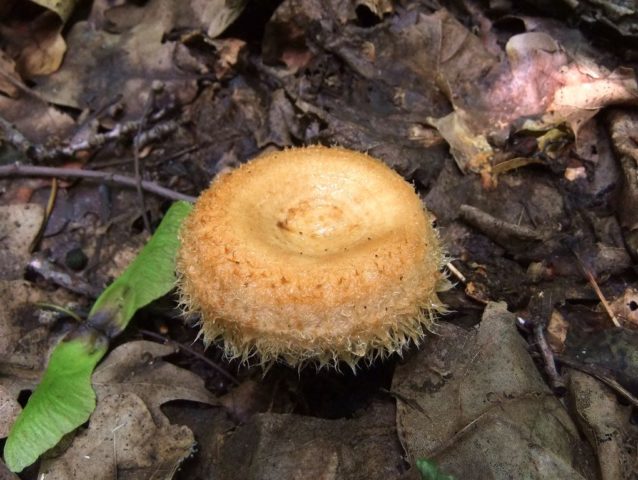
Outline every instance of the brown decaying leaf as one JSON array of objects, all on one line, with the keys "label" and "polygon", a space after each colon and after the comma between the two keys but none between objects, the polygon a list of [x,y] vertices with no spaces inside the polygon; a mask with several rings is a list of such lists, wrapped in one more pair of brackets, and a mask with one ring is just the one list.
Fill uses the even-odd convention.
[{"label": "brown decaying leaf", "polygon": [[553,352],[561,353],[564,349],[565,343],[569,329],[569,324],[558,310],[553,310],[547,327],[547,340]]},{"label": "brown decaying leaf", "polygon": [[45,8],[54,12],[60,17],[63,23],[66,23],[73,11],[78,0],[30,0]]},{"label": "brown decaying leaf", "polygon": [[46,11],[26,23],[0,25],[0,33],[5,38],[9,39],[6,48],[9,55],[15,59],[17,71],[25,78],[31,78],[35,76],[48,75],[58,70],[64,57],[67,46],[61,34],[63,23],[57,15],[50,11]]},{"label": "brown decaying leaf", "polygon": [[[481,43],[444,11],[439,11],[428,18],[429,23],[439,22],[442,41],[437,69],[440,76],[439,81],[455,109],[448,117],[430,120],[452,146],[452,152],[461,170],[480,172],[490,165],[493,144],[486,143],[489,138],[498,145],[506,139],[512,127],[543,131],[562,123],[567,124],[576,135],[581,127],[603,107],[615,104],[636,104],[638,100],[638,86],[633,72],[626,69],[612,71],[593,65],[589,58],[570,56],[549,34],[542,32],[527,32],[511,37],[505,47],[506,59],[501,62],[490,56]],[[452,44],[450,38],[464,39]]]},{"label": "brown decaying leaf", "polygon": [[[11,398],[17,399],[21,391],[33,389],[38,382],[41,372],[44,368],[51,350],[65,333],[56,321],[56,316],[49,310],[41,309],[38,304],[48,304],[72,309],[76,299],[62,289],[52,292],[34,286],[24,280],[0,281],[0,298],[3,303],[0,312],[0,389],[8,393]],[[3,410],[2,419],[9,415],[8,411]]]},{"label": "brown decaying leaf", "polygon": [[193,434],[187,427],[171,425],[165,417],[159,423],[152,415],[144,401],[132,392],[109,395],[100,400],[91,418],[88,428],[76,436],[68,449],[60,457],[43,460],[40,469],[40,476],[49,480],[76,480],[146,479],[171,479],[182,461],[191,454],[195,445]]},{"label": "brown decaying leaf", "polygon": [[638,329],[638,289],[629,287],[619,296],[610,302],[610,307],[614,314],[625,328]]},{"label": "brown decaying leaf", "polygon": [[127,342],[109,354],[93,375],[93,383],[99,401],[107,396],[127,392],[133,392],[145,402],[150,410],[156,422],[161,422],[165,418],[159,407],[166,402],[174,400],[184,400],[195,401],[212,405],[219,404],[214,396],[205,388],[203,380],[192,372],[180,368],[164,361],[162,357],[175,353],[175,349],[170,346],[148,341]]},{"label": "brown decaying leaf", "polygon": [[22,278],[30,257],[29,246],[37,234],[43,221],[43,208],[37,204],[14,204],[7,206],[0,206],[0,263],[3,267],[0,271],[0,280],[16,280]]},{"label": "brown decaying leaf", "polygon": [[10,97],[17,97],[19,90],[16,84],[20,84],[22,81],[16,70],[16,65],[14,60],[9,57],[6,53],[0,51],[0,91]]},{"label": "brown decaying leaf", "polygon": [[615,394],[604,385],[590,375],[574,370],[570,370],[569,377],[569,389],[571,402],[577,413],[576,417],[581,426],[581,430],[597,453],[601,476],[602,480],[631,479],[631,469],[632,459],[625,446],[628,439],[627,427],[629,422],[631,408],[620,405]]},{"label": "brown decaying leaf", "polygon": [[181,103],[188,103],[197,92],[196,75],[183,72],[177,68],[173,59],[176,43],[164,40],[164,35],[174,29],[205,27],[211,37],[220,34],[241,11],[244,5],[244,1],[228,2],[192,0],[188,2],[175,2],[168,0],[152,0],[141,7],[130,3],[107,9],[103,4],[95,8],[88,20],[77,22],[71,29],[67,37],[69,50],[62,68],[54,75],[41,80],[36,90],[50,101],[58,104],[80,108],[91,107],[98,108],[102,105],[94,105],[96,96],[106,103],[122,94],[128,118],[141,116],[153,82],[158,80],[162,82],[166,91],[176,96]]},{"label": "brown decaying leaf", "polygon": [[14,99],[0,95],[0,110],[4,119],[10,122],[31,142],[38,144],[46,144],[57,138],[62,138],[72,133],[75,123],[70,115],[62,111],[31,95],[22,95],[18,98]]},{"label": "brown decaying leaf", "polygon": [[116,478],[149,479],[170,479],[181,462],[191,453],[195,444],[192,432],[186,427],[172,425],[159,407],[165,403],[174,400],[187,400],[214,405],[218,402],[204,386],[204,381],[193,373],[166,362],[161,358],[176,352],[172,347],[148,341],[134,341],[122,345],[114,350],[96,370],[93,376],[93,383],[98,399],[97,407],[90,420],[88,429],[77,436],[69,448],[61,456],[43,462],[40,473],[54,479],[78,479],[91,478],[96,480]]},{"label": "brown decaying leaf", "polygon": [[0,439],[7,437],[11,427],[22,409],[12,393],[0,384]]},{"label": "brown decaying leaf", "polygon": [[401,462],[402,453],[394,428],[394,409],[392,403],[374,403],[359,418],[331,420],[288,414],[257,414],[246,424],[219,441],[219,453],[214,477],[219,480],[271,480],[288,479],[365,480],[380,478],[388,480],[398,480],[402,478],[398,466]]},{"label": "brown decaying leaf", "polygon": [[[506,310],[505,304],[490,303],[486,308],[478,330],[468,331],[449,324],[441,324],[436,335],[425,341],[424,348],[395,371],[392,390],[398,394],[397,425],[399,436],[411,460],[430,458],[438,462],[442,470],[459,478],[498,478],[523,477],[532,479],[555,478],[582,480],[581,472],[591,454],[580,440],[580,433],[559,401],[552,395],[527,352],[527,345],[516,330],[514,316]],[[422,412],[410,405],[416,401]]]},{"label": "brown decaying leaf", "polygon": [[153,0],[144,6],[145,15],[138,24],[123,33],[115,35],[96,28],[90,20],[76,23],[71,29],[67,37],[69,49],[66,59],[61,69],[53,75],[42,79],[36,90],[51,102],[77,108],[93,107],[98,109],[103,105],[94,105],[95,97],[99,97],[101,102],[107,103],[122,95],[127,108],[126,113],[135,119],[141,117],[149,95],[153,81],[161,79],[167,91],[173,93],[182,101],[189,101],[195,93],[194,78],[182,74],[174,67],[172,59],[174,46],[172,42],[162,43],[163,35],[173,27],[174,16],[165,0]]}]

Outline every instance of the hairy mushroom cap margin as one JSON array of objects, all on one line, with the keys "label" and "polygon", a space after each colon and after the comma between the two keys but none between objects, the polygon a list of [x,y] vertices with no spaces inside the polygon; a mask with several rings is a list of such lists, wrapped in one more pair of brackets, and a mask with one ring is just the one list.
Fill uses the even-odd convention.
[{"label": "hairy mushroom cap margin", "polygon": [[216,179],[201,195],[181,229],[177,265],[181,303],[187,313],[199,314],[205,343],[222,338],[226,354],[246,361],[255,356],[264,364],[279,358],[291,365],[336,365],[342,360],[354,368],[358,361],[399,352],[412,340],[418,342],[433,320],[434,313],[443,309],[436,292],[444,281],[440,269],[444,260],[435,229],[414,188],[385,164],[365,154],[344,149],[315,146],[265,154]]}]

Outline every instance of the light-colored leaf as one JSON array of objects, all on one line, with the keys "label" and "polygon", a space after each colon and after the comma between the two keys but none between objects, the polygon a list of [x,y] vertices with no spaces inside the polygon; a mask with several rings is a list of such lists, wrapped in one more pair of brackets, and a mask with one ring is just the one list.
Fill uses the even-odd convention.
[{"label": "light-colored leaf", "polygon": [[56,13],[61,19],[65,24],[68,19],[72,13],[78,0],[30,0],[36,3],[43,7]]},{"label": "light-colored leaf", "polygon": [[134,478],[138,480],[152,479],[156,480],[171,479],[180,463],[191,453],[195,443],[192,432],[185,426],[170,425],[167,420],[159,424],[155,422],[143,400],[132,392],[108,396],[101,400],[91,419],[88,429],[76,436],[71,445],[60,457],[44,460],[40,471],[41,477],[47,480],[110,480],[116,478]]},{"label": "light-colored leaf", "polygon": [[164,417],[159,408],[164,403],[174,400],[189,400],[214,405],[218,403],[214,396],[206,389],[202,378],[191,372],[164,361],[161,358],[175,353],[175,349],[170,346],[148,341],[127,342],[115,349],[96,370],[92,380],[99,401],[108,396],[128,392],[133,392],[145,402],[156,420]]},{"label": "light-colored leaf", "polygon": [[30,258],[29,246],[39,231],[44,212],[41,206],[37,204],[14,204],[0,207],[0,263],[3,267],[0,271],[0,280],[15,280],[23,278],[24,271]]}]

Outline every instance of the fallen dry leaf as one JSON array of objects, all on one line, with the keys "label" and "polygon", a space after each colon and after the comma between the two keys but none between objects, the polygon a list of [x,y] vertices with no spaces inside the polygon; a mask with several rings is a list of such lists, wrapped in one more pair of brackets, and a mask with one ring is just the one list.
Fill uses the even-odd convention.
[{"label": "fallen dry leaf", "polygon": [[31,78],[35,76],[48,75],[58,70],[66,53],[66,43],[61,35],[63,23],[58,15],[50,11],[45,11],[32,20],[0,24],[0,34],[9,40],[6,46],[6,52],[15,59],[18,72],[25,78]]},{"label": "fallen dry leaf", "polygon": [[16,66],[15,61],[4,52],[0,51],[0,92],[12,97],[16,97],[20,91],[17,85],[21,84],[22,81],[16,70]]},{"label": "fallen dry leaf", "polygon": [[176,43],[165,39],[165,35],[172,30],[205,26],[211,35],[218,35],[242,10],[244,1],[227,2],[192,0],[188,2],[173,2],[169,0],[152,0],[142,6],[130,3],[109,8],[102,6],[94,10],[88,20],[77,22],[71,29],[67,37],[69,48],[64,64],[56,74],[40,80],[36,90],[50,101],[57,104],[79,108],[91,107],[98,110],[102,105],[94,104],[96,96],[106,103],[122,95],[128,118],[139,118],[142,114],[153,82],[159,80],[163,83],[165,91],[175,96],[182,103],[188,103],[197,92],[197,75],[179,70],[174,61]]},{"label": "fallen dry leaf", "polygon": [[527,345],[516,330],[514,317],[503,304],[490,303],[486,308],[478,330],[467,331],[449,324],[441,324],[436,335],[426,341],[424,348],[395,371],[392,390],[397,396],[397,426],[400,438],[412,462],[420,458],[435,459],[443,471],[459,478],[524,478],[535,479],[554,478],[582,480],[580,472],[585,471],[587,456],[580,441],[580,433],[561,404],[548,389],[527,351]]},{"label": "fallen dry leaf", "polygon": [[572,369],[569,374],[569,386],[571,401],[577,413],[576,417],[581,425],[582,430],[593,448],[597,450],[602,480],[631,479],[631,470],[632,458],[625,446],[629,439],[627,428],[630,415],[630,407],[620,405],[614,393],[600,382],[588,375]]},{"label": "fallen dry leaf", "polygon": [[248,0],[190,0],[190,8],[200,20],[199,24],[203,25],[209,37],[214,38],[221,34],[242,12]]},{"label": "fallen dry leaf", "polygon": [[221,440],[214,478],[221,480],[277,480],[281,479],[294,480],[315,479],[338,480],[365,480],[381,478],[389,480],[399,480],[400,472],[396,465],[401,463],[402,452],[393,427],[394,407],[390,404],[373,404],[370,409],[355,419],[330,420],[285,414],[257,414],[249,422]]},{"label": "fallen dry leaf", "polygon": [[56,139],[64,138],[72,132],[75,126],[75,122],[70,115],[55,108],[34,96],[28,95],[22,95],[16,99],[0,95],[0,110],[4,119],[12,123],[30,142],[38,144],[47,144]]},{"label": "fallen dry leaf", "polygon": [[170,346],[148,341],[136,341],[126,343],[117,348],[99,365],[93,376],[93,383],[99,401],[108,396],[128,392],[132,392],[142,399],[149,409],[156,423],[160,424],[166,419],[160,409],[161,404],[174,400],[189,400],[214,405],[219,404],[214,396],[205,388],[203,380],[194,373],[163,361],[162,357],[175,353],[175,349]]},{"label": "fallen dry leaf", "polygon": [[638,329],[638,289],[629,287],[625,290],[622,295],[613,300],[610,305],[611,309],[614,314],[626,328]]},{"label": "fallen dry leaf", "polygon": [[61,18],[64,23],[68,20],[76,5],[78,0],[30,0],[45,8],[54,12]]},{"label": "fallen dry leaf", "polygon": [[4,267],[0,271],[0,280],[12,280],[21,279],[31,256],[29,249],[41,226],[44,214],[42,207],[37,204],[15,204],[7,206],[0,206],[0,264]]},{"label": "fallen dry leaf", "polygon": [[[48,357],[49,349],[55,345],[64,332],[51,333],[54,323],[50,313],[42,310],[35,304],[44,303],[67,307],[72,301],[72,297],[64,291],[47,292],[22,280],[4,281],[0,279],[0,298],[3,302],[3,307],[0,311],[0,363],[6,366],[18,367],[37,372],[44,368]],[[17,395],[11,386],[3,383],[5,388],[9,388]]]},{"label": "fallen dry leaf", "polygon": [[636,141],[636,133],[638,126],[638,115],[634,112],[615,110],[608,115],[612,141],[616,152],[619,158],[623,178],[618,213],[622,226],[625,230],[626,236],[625,240],[633,256],[638,255],[638,210],[636,206],[638,202],[638,149]]},{"label": "fallen dry leaf", "polygon": [[169,421],[160,408],[164,403],[175,400],[189,400],[213,405],[217,404],[216,398],[204,387],[204,381],[193,373],[166,362],[161,358],[176,352],[172,347],[148,341],[135,341],[126,343],[115,349],[96,370],[93,376],[93,383],[97,396],[97,407],[90,419],[88,430],[78,434],[68,449],[58,457],[44,461],[39,472],[49,479],[78,479],[91,478],[95,480],[116,478],[145,479],[170,479],[178,465],[191,453],[195,444],[192,432],[187,427],[171,425]]},{"label": "fallen dry leaf", "polygon": [[560,353],[564,350],[565,344],[569,329],[569,324],[558,310],[553,310],[551,314],[547,328],[547,340],[553,352]]},{"label": "fallen dry leaf", "polygon": [[48,480],[77,480],[146,479],[171,479],[182,461],[191,454],[195,445],[193,434],[187,427],[170,425],[167,419],[159,423],[155,421],[144,401],[132,392],[105,396],[99,401],[96,409],[91,418],[88,429],[78,434],[64,454],[56,458],[43,460],[40,470],[40,475]]},{"label": "fallen dry leaf", "polygon": [[12,394],[4,387],[0,384],[0,439],[7,437],[12,425],[22,409],[20,405]]},{"label": "fallen dry leaf", "polygon": [[[494,147],[501,147],[512,131],[525,130],[546,131],[560,124],[567,124],[576,137],[583,125],[605,106],[619,104],[635,104],[638,100],[638,86],[633,72],[627,69],[608,70],[601,66],[597,66],[587,57],[569,55],[557,41],[547,33],[538,31],[528,32],[512,36],[506,44],[504,60],[498,62],[475,37],[443,10],[428,17],[426,24],[439,23],[442,41],[437,69],[440,76],[439,82],[455,109],[447,117],[429,120],[452,146],[452,152],[461,170],[479,172],[490,168]],[[451,35],[450,24],[456,31],[456,35]],[[452,38],[463,39],[454,42]],[[436,31],[432,26],[428,31]]]},{"label": "fallen dry leaf", "polygon": [[391,0],[356,0],[356,8],[366,7],[377,19],[382,19],[386,15],[390,14],[394,11],[394,7]]}]

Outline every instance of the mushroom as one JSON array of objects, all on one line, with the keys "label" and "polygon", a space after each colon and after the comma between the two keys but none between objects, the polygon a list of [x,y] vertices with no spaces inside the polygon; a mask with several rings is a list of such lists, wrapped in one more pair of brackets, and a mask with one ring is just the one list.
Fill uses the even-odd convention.
[{"label": "mushroom", "polygon": [[444,280],[440,271],[443,255],[432,220],[411,185],[382,162],[367,155],[346,149],[315,146],[265,154],[215,179],[199,198],[182,226],[177,264],[181,302],[186,312],[199,314],[205,343],[222,338],[226,354],[246,361],[255,356],[265,364],[279,358],[294,366],[312,362],[320,366],[346,361],[353,369],[360,359],[370,360],[400,351],[412,340],[419,341],[433,321],[434,313],[443,309],[436,292]]}]

